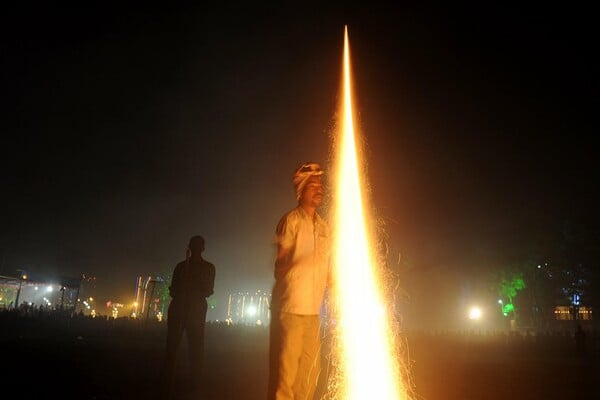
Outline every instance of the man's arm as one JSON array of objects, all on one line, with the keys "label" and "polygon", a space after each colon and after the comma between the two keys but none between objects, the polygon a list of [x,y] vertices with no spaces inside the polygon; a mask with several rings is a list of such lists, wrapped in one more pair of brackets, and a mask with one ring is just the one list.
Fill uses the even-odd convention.
[{"label": "man's arm", "polygon": [[275,263],[275,279],[277,280],[283,277],[291,267],[292,262],[293,250],[296,234],[296,224],[292,223],[289,218],[283,217],[276,227],[277,251]]},{"label": "man's arm", "polygon": [[181,291],[180,286],[181,286],[180,279],[180,264],[179,264],[175,267],[169,288],[169,293],[171,297],[171,298],[175,298],[180,292]]},{"label": "man's arm", "polygon": [[214,286],[216,274],[216,269],[214,265],[210,264],[208,280],[207,291],[206,297],[207,297],[211,296],[214,292]]}]

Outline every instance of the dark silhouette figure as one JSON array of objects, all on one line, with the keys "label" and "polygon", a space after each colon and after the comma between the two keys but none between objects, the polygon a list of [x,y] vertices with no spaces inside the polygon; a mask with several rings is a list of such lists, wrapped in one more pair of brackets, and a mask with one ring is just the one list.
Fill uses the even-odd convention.
[{"label": "dark silhouette figure", "polygon": [[578,325],[576,331],[574,335],[576,351],[576,356],[581,356],[585,355],[586,340],[586,336],[584,331],[583,330],[581,325]]},{"label": "dark silhouette figure", "polygon": [[201,386],[204,350],[204,340],[206,317],[208,305],[206,298],[213,294],[216,270],[213,264],[203,259],[202,254],[205,249],[205,242],[202,236],[194,236],[190,239],[187,250],[186,260],[179,263],[175,267],[169,291],[172,299],[167,312],[167,333],[166,354],[163,369],[164,386],[165,392],[163,398],[172,399],[174,394],[175,379],[178,353],[183,335],[185,332],[188,344],[190,367],[190,392],[193,398],[198,398],[201,394]]}]

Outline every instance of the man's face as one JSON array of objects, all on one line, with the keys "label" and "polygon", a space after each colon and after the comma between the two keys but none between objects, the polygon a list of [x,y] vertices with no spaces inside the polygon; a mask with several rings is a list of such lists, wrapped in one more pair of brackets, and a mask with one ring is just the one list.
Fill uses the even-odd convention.
[{"label": "man's face", "polygon": [[300,204],[309,206],[317,208],[322,204],[323,198],[323,186],[321,176],[310,176],[303,190],[302,194],[300,198]]}]

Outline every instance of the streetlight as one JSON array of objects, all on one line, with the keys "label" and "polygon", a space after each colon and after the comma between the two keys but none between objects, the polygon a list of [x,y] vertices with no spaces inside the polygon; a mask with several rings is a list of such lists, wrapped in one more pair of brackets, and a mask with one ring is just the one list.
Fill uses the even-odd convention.
[{"label": "streetlight", "polygon": [[19,299],[21,291],[23,281],[27,279],[27,275],[26,275],[25,271],[21,270],[22,269],[18,269],[16,270],[20,272],[19,283],[19,285],[16,296],[15,303],[15,309],[19,310],[18,309],[19,303]]},{"label": "streetlight", "polygon": [[508,314],[505,310],[504,303],[503,305],[503,301],[504,300],[500,299],[499,298],[498,303],[500,306],[501,313],[506,317]]},{"label": "streetlight", "polygon": [[62,292],[61,296],[61,300],[60,307],[61,311],[63,310],[64,306],[64,297],[66,288],[65,286],[61,286],[60,291]]},{"label": "streetlight", "polygon": [[468,314],[468,318],[472,320],[479,320],[482,316],[482,311],[479,307],[475,306],[473,307],[471,307]]}]

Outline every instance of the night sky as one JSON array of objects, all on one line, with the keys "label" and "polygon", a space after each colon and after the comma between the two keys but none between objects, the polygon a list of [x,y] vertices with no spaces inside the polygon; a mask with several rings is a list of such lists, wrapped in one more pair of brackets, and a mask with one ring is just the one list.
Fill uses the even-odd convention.
[{"label": "night sky", "polygon": [[537,8],[483,5],[467,8],[379,6],[328,7],[306,4],[290,6],[128,6],[99,2],[86,2],[66,8],[51,4],[15,4],[3,6],[1,29],[3,131],[0,164],[0,275],[16,276],[19,269],[74,276],[84,273],[97,276],[103,299],[133,296],[135,277],[168,273],[184,256],[188,238],[196,233],[206,237],[206,258],[217,266],[216,297],[235,291],[269,290],[272,282],[274,228],[280,216],[296,204],[290,174],[303,161],[329,162],[330,133],[334,125],[341,74],[344,24],[349,27],[359,126],[367,146],[368,173],[373,203],[388,236],[389,251],[413,262],[416,275],[438,268],[454,276],[484,274],[487,262],[499,263],[524,250],[532,238],[556,235],[566,220],[599,221],[595,145],[598,82],[592,11],[568,6]]}]

